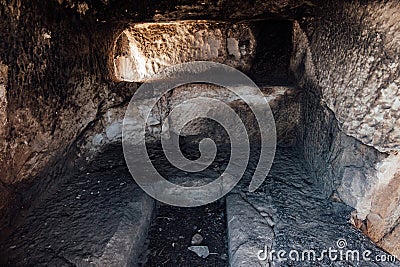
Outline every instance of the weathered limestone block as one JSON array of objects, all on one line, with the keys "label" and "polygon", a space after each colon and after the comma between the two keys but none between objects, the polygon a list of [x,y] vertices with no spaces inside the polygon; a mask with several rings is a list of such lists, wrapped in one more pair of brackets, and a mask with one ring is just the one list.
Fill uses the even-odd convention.
[{"label": "weathered limestone block", "polygon": [[272,226],[267,223],[268,221],[257,211],[253,205],[247,202],[238,194],[231,194],[226,198],[227,206],[228,237],[230,264],[232,266],[267,266],[266,264],[258,260],[257,255],[259,248],[264,249],[264,247],[270,251],[273,245],[275,235]]},{"label": "weathered limestone block", "polygon": [[[243,121],[251,141],[258,141],[259,135],[259,129],[255,119],[248,107],[238,96],[219,86],[207,84],[190,84],[176,88],[154,107],[150,115],[146,129],[146,139],[148,142],[159,141],[163,133],[166,137],[170,134],[179,132],[176,126],[175,119],[169,120],[167,118],[168,114],[180,104],[186,100],[202,96],[220,100],[230,106],[239,116]],[[297,141],[297,133],[300,126],[300,100],[301,92],[294,87],[276,86],[262,87],[261,90],[269,104],[273,113],[277,130],[277,141],[279,146],[293,146]],[[123,122],[126,109],[126,103],[109,109],[95,121],[96,122],[89,131],[85,132],[78,143],[79,151],[85,151],[83,164],[91,159],[108,144],[121,142]],[[209,137],[217,143],[229,143],[229,138],[220,126],[206,120],[193,120],[184,127],[180,133],[182,136],[187,137],[186,141],[199,141],[205,137]],[[144,140],[137,122],[132,121],[132,128],[138,136],[136,141]],[[197,111],[190,106],[182,106],[187,116],[194,118]],[[150,103],[155,99],[148,99],[148,102],[144,101],[140,110],[145,111],[151,109]],[[241,92],[249,97],[247,91],[244,87]]]}]

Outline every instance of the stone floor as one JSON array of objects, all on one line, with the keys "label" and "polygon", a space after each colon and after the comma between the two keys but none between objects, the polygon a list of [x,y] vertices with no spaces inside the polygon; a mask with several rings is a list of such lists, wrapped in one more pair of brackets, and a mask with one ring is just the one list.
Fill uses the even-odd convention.
[{"label": "stone floor", "polygon": [[[225,205],[225,201],[223,199],[204,206],[191,208],[177,207],[161,204],[158,205],[158,210],[149,232],[146,244],[146,248],[141,256],[141,264],[138,266],[150,266],[148,267],[165,266],[183,267],[190,266],[228,266],[228,258]],[[189,250],[190,246],[203,247],[207,247],[209,254],[206,258],[199,257],[195,252]],[[194,239],[198,241],[193,243],[193,237],[197,235],[200,238]]]},{"label": "stone floor", "polygon": [[[193,265],[193,254],[188,254],[186,248],[194,231],[189,232],[180,240],[181,233],[169,233],[175,224],[169,223],[162,233],[157,234],[158,224],[154,222],[148,242],[154,249],[149,251],[157,257],[160,251],[154,243],[164,239],[168,242],[185,242],[176,246],[184,248],[188,257],[174,255],[182,262],[181,266],[226,266],[228,262],[232,266],[400,266],[399,262],[393,263],[375,261],[377,256],[388,256],[357,230],[353,228],[349,222],[352,209],[343,204],[324,199],[319,188],[315,186],[297,151],[289,148],[279,148],[269,175],[263,186],[253,193],[249,193],[247,189],[251,175],[257,163],[257,157],[251,157],[246,175],[239,184],[226,198],[226,213],[217,208],[218,214],[213,215],[211,209],[203,214],[210,214],[209,226],[219,229],[227,222],[227,238],[224,230],[207,230],[205,222],[202,227],[204,237],[219,239],[212,242],[210,247],[216,260],[203,260],[200,265]],[[136,266],[136,262],[143,247],[153,213],[154,201],[149,197],[135,184],[126,167],[120,146],[114,146],[103,153],[85,171],[65,178],[59,185],[48,191],[22,219],[12,235],[0,242],[0,266]],[[229,154],[228,150],[219,154],[216,162],[201,175],[191,176],[191,181],[204,179],[217,178],[227,164],[222,158]],[[174,177],[176,183],[187,183],[188,172],[178,174],[155,153],[152,157],[158,167],[165,174]],[[314,251],[319,259],[323,250],[339,250],[340,245],[343,256],[341,261],[339,252],[330,251],[339,258],[333,260],[326,252],[321,260],[312,258],[309,262],[305,250]],[[346,249],[359,252],[361,258],[363,251],[371,250],[370,261],[354,260],[348,255],[346,260]],[[167,216],[160,213],[155,217],[168,217],[180,223],[188,218],[182,210],[176,209],[174,214]],[[141,264],[145,266],[175,266],[165,261],[156,264],[157,258],[152,257]],[[196,152],[188,147],[184,154],[196,159]],[[184,231],[184,226],[192,227],[197,224],[191,221],[179,226]],[[271,259],[265,258],[263,251],[274,252]],[[219,243],[218,247],[212,248],[213,243]],[[281,259],[276,258],[281,249]],[[226,220],[219,214],[226,214]],[[299,252],[299,261],[295,258]],[[228,254],[229,258],[224,258],[224,254]],[[283,259],[290,255],[292,259]]]},{"label": "stone floor", "polygon": [[[380,262],[376,260],[389,256],[378,248],[359,231],[352,227],[349,221],[352,209],[343,204],[324,199],[319,188],[315,186],[303,163],[302,159],[294,149],[281,148],[277,150],[274,162],[268,177],[263,186],[253,193],[249,193],[247,189],[250,177],[250,171],[227,198],[228,243],[231,266],[391,266],[400,266],[399,262]],[[364,261],[361,254],[367,250],[371,251],[371,255],[366,255],[370,261]],[[316,252],[316,260],[311,256],[309,261],[307,250]],[[257,162],[256,160],[251,160],[249,169],[253,169]],[[360,262],[357,256],[352,256],[353,251],[358,251]],[[278,259],[278,253],[281,249],[284,254]],[[324,250],[329,250],[331,248],[331,256],[326,252],[322,254]],[[257,255],[261,249],[260,259]],[[270,252],[265,254],[264,250]],[[270,254],[274,249],[275,253]]]},{"label": "stone floor", "polygon": [[67,177],[56,187],[47,192],[25,217],[21,219],[21,223],[14,233],[0,244],[0,266],[118,266],[134,264],[145,239],[150,222],[154,205],[154,201],[143,192],[134,182],[129,173],[124,160],[121,146],[112,146],[102,154],[83,172]]}]

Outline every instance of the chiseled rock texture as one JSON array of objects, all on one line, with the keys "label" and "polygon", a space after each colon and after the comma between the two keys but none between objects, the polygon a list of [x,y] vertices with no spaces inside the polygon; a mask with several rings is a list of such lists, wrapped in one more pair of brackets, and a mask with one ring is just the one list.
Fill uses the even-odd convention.
[{"label": "chiseled rock texture", "polygon": [[[7,118],[7,101],[6,94],[7,94],[6,90],[8,74],[8,67],[0,62],[0,166],[4,166],[5,162],[6,144],[7,146],[6,140],[7,132],[6,128],[8,119]],[[0,184],[0,210],[3,210],[7,208],[8,200],[10,196],[9,192],[4,186]]]},{"label": "chiseled rock texture", "polygon": [[116,71],[116,78],[120,80],[140,82],[148,80],[153,75],[165,68],[175,64],[200,60],[204,60],[224,63],[236,68],[248,71],[255,56],[256,41],[253,32],[247,23],[237,24],[233,24],[197,21],[174,22],[158,24],[152,23],[137,24],[130,27],[121,34],[116,43],[116,50],[119,52],[114,61]]},{"label": "chiseled rock texture", "polygon": [[323,98],[327,106],[334,112],[342,130],[348,135],[353,136],[365,144],[372,146],[381,151],[387,151],[400,149],[400,101],[399,97],[400,51],[400,25],[397,14],[400,10],[400,4],[396,1],[378,2],[368,1],[364,3],[353,2],[332,4],[327,8],[323,8],[323,17],[319,18],[317,16],[311,27],[314,34],[310,41],[311,49],[319,54],[314,57],[315,71],[315,79],[321,88]]},{"label": "chiseled rock texture", "polygon": [[[65,8],[55,1],[41,1],[37,2],[23,1],[0,1],[0,63],[0,89],[1,93],[0,116],[1,125],[0,144],[1,157],[0,166],[0,213],[15,214],[16,209],[26,208],[37,194],[46,190],[48,184],[66,170],[79,155],[79,140],[83,140],[86,133],[96,126],[108,109],[119,105],[125,101],[125,94],[129,94],[129,88],[125,88],[122,94],[115,85],[113,90],[109,90],[109,83],[105,82],[104,76],[107,72],[107,67],[101,66],[106,58],[107,40],[112,40],[112,34],[102,34],[100,30],[92,35],[88,33],[89,23],[83,21],[80,14]],[[12,217],[8,216],[0,216],[1,226],[9,223]],[[96,39],[104,40],[103,46]],[[34,179],[40,175],[41,179]]]},{"label": "chiseled rock texture", "polygon": [[[260,83],[286,85],[289,81],[287,57],[292,51],[291,68],[304,92],[297,94],[290,90],[278,97],[284,102],[275,102],[278,131],[282,133],[291,125],[283,140],[300,141],[306,161],[314,172],[314,181],[321,186],[326,197],[338,198],[356,209],[353,222],[386,250],[400,256],[398,241],[400,229],[399,156],[397,152],[400,144],[399,121],[399,91],[400,23],[398,19],[400,8],[398,1],[291,1],[283,0],[191,1],[146,1],[104,0],[98,1],[64,0],[33,1],[23,0],[8,1],[0,0],[0,215],[0,226],[11,224],[16,210],[28,208],[34,198],[42,193],[66,171],[83,166],[108,144],[121,140],[121,124],[125,108],[139,84],[122,81],[121,77],[127,74],[130,80],[140,80],[165,65],[176,63],[176,53],[163,59],[162,55],[153,55],[157,64],[144,63],[145,70],[138,77],[127,71],[132,64],[124,58],[136,48],[127,43],[139,40],[138,49],[148,41],[135,27],[135,23],[180,20],[237,21],[237,28],[222,23],[218,26],[204,23],[197,27],[204,35],[200,38],[201,54],[189,49],[188,59],[205,60],[211,59],[248,70],[248,75]],[[294,20],[292,33],[292,23],[259,22],[267,18]],[[171,40],[172,48],[177,43],[186,41],[189,35]],[[277,42],[271,37],[286,33],[285,41]],[[181,28],[184,35],[191,26],[186,25]],[[273,78],[264,80],[266,73],[273,73]],[[215,46],[220,41],[217,58]],[[114,65],[118,61],[117,76]],[[249,60],[255,57],[249,68]],[[164,54],[172,52],[169,47]],[[243,108],[236,101],[238,109]]]},{"label": "chiseled rock texture", "polygon": [[292,22],[264,21],[243,21],[238,23],[219,21],[193,20],[156,23],[139,23],[128,26],[116,39],[113,50],[113,59],[111,69],[115,69],[113,78],[117,81],[144,82],[151,80],[154,75],[169,66],[176,64],[195,61],[211,61],[225,64],[235,68],[247,74],[258,83],[278,85],[291,83],[288,73],[290,56],[292,44]]},{"label": "chiseled rock texture", "polygon": [[[152,110],[147,118],[146,133],[146,141],[158,142],[163,134],[167,138],[171,133],[185,137],[191,137],[192,141],[199,140],[207,136],[211,138],[218,143],[224,144],[230,142],[226,129],[213,121],[201,118],[200,114],[207,114],[211,117],[216,116],[223,117],[226,110],[206,105],[199,107],[185,101],[199,97],[215,99],[227,105],[238,115],[246,129],[250,141],[256,143],[260,141],[260,133],[257,120],[242,97],[246,98],[259,97],[253,93],[251,89],[244,86],[238,86],[239,95],[217,85],[207,84],[188,84],[179,86],[167,94],[152,108],[150,103],[157,101],[150,97],[139,103],[139,113],[137,117],[128,118],[133,125],[135,140],[140,142],[143,138],[137,125],[146,120],[147,111]],[[300,101],[303,92],[292,86],[264,86],[259,88],[264,96],[264,100],[260,98],[254,107],[265,105],[265,101],[269,104],[275,120],[277,143],[282,146],[294,146],[297,142],[297,134],[301,126]],[[111,135],[121,137],[123,120],[121,120],[109,126],[105,133],[94,136],[92,147],[98,145],[96,140],[107,140]],[[183,127],[180,125],[187,119],[194,119]]]},{"label": "chiseled rock texture", "polygon": [[[221,1],[217,4],[206,1],[194,1],[189,7],[185,1],[163,1],[137,2],[117,0],[107,1],[81,1],[69,0],[29,1],[25,0],[7,1],[1,0],[0,5],[0,120],[1,124],[0,137],[0,214],[9,214],[0,218],[0,226],[8,225],[15,219],[12,214],[18,214],[16,210],[29,208],[34,198],[45,190],[68,170],[86,165],[89,160],[107,144],[121,140],[120,126],[124,113],[124,109],[138,86],[138,83],[119,82],[115,81],[114,64],[114,44],[122,32],[135,23],[164,20],[190,20],[205,19],[219,21],[224,21],[232,19],[245,21],[257,17],[268,17],[272,14],[288,18],[295,18],[304,13],[309,13],[309,4],[299,4],[295,1],[270,1],[266,3]],[[270,70],[283,60],[287,62],[284,68],[288,68],[288,57],[290,49],[290,23],[282,27],[289,39],[283,43],[269,41],[281,49],[282,58],[270,63]],[[241,52],[241,39],[224,39],[233,61]],[[261,29],[269,29],[267,33],[260,31],[255,33],[255,38],[262,35],[267,42],[270,36],[279,35],[280,28],[275,26],[271,27],[255,27]],[[287,71],[280,78],[286,84],[288,75]],[[232,33],[232,37],[236,38],[236,33]],[[239,42],[237,48],[235,40]]]},{"label": "chiseled rock texture", "polygon": [[338,197],[357,211],[354,217],[354,224],[359,227],[381,246],[399,257],[399,244],[395,241],[400,232],[400,192],[399,188],[400,170],[398,151],[400,146],[399,81],[400,68],[399,64],[400,34],[400,23],[397,16],[400,10],[400,4],[396,1],[366,1],[362,2],[350,1],[329,1],[319,6],[314,17],[301,20],[294,23],[294,51],[292,59],[292,70],[301,86],[306,89],[303,105],[303,128],[301,132],[305,158],[315,173],[316,180],[325,188],[327,196]]}]

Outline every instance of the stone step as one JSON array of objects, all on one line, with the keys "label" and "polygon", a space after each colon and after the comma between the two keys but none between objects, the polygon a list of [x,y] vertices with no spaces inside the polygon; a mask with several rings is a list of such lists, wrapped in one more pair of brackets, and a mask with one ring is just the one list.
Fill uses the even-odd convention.
[{"label": "stone step", "polygon": [[131,266],[135,266],[147,234],[153,213],[155,201],[151,198],[135,184],[124,163],[120,149],[114,149],[99,156],[87,170],[64,178],[59,185],[42,196],[42,200],[23,218],[20,224],[8,238],[0,243],[0,266]]}]

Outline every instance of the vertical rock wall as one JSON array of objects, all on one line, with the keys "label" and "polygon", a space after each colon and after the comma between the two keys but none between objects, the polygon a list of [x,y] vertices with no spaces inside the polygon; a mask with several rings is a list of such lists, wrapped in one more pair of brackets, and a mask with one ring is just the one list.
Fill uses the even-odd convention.
[{"label": "vertical rock wall", "polygon": [[[17,210],[29,208],[33,200],[42,192],[55,184],[66,171],[83,166],[92,156],[111,142],[120,141],[121,136],[120,129],[125,107],[139,85],[135,83],[115,82],[112,77],[113,51],[115,40],[131,23],[150,20],[157,9],[166,10],[173,7],[158,2],[151,5],[122,1],[111,4],[106,1],[91,3],[78,1],[0,1],[0,96],[0,120],[1,124],[0,137],[0,214],[18,214]],[[225,51],[232,62],[242,62],[237,66],[247,68],[256,43],[246,27],[238,26],[236,30],[232,28],[228,32]],[[293,122],[287,138],[291,143],[298,121],[298,113],[290,112],[277,103],[279,113],[283,122],[289,113]],[[11,222],[13,218],[9,216],[0,216],[0,228]],[[296,107],[292,109],[298,111],[298,96],[285,96],[285,101],[296,102]],[[180,12],[175,19],[183,18],[189,14]],[[202,14],[206,19],[208,14]]]},{"label": "vertical rock wall", "polygon": [[[4,65],[0,60],[0,167],[6,166],[6,162],[7,132],[8,123],[7,114],[7,93],[6,88],[8,80],[8,66]],[[4,185],[0,182],[0,210],[3,210],[7,208],[8,200],[10,196],[8,191]]]},{"label": "vertical rock wall", "polygon": [[[2,20],[0,24],[0,108],[0,149],[1,153],[0,168],[0,213],[15,214],[17,209],[25,208],[37,194],[46,189],[52,180],[64,173],[69,164],[79,157],[79,141],[101,118],[108,107],[115,106],[124,101],[124,95],[130,91],[125,88],[124,93],[120,94],[117,85],[113,91],[109,90],[110,83],[106,82],[107,66],[100,62],[107,61],[107,45],[114,37],[112,31],[99,30],[93,32],[93,26],[82,18],[82,14],[74,10],[64,8],[56,1],[14,1],[10,2],[0,1],[0,13]],[[11,217],[0,216],[3,227]],[[100,38],[105,43],[99,42]],[[34,179],[39,176],[43,178]]]},{"label": "vertical rock wall", "polygon": [[341,2],[330,1],[319,7],[315,18],[302,20],[294,25],[294,53],[292,59],[292,70],[296,75],[300,85],[307,90],[303,110],[304,127],[302,133],[305,157],[315,173],[315,179],[325,187],[327,196],[338,197],[357,211],[353,222],[383,248],[398,256],[400,246],[394,240],[399,237],[400,223],[399,157],[397,154],[400,138],[398,134],[400,116],[397,106],[400,93],[397,88],[400,71],[398,50],[400,46],[398,37],[400,24],[397,16],[400,6],[397,1],[385,1]]}]

